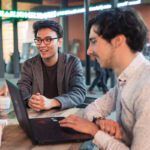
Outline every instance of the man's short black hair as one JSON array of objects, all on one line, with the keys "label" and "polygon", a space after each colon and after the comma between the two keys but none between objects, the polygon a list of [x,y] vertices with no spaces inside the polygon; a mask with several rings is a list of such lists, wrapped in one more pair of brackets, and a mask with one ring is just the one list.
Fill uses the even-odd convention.
[{"label": "man's short black hair", "polygon": [[33,24],[34,36],[36,37],[37,36],[37,32],[41,29],[45,28],[49,28],[57,33],[58,38],[62,38],[63,36],[63,30],[61,26],[58,22],[51,20],[45,20],[41,21],[38,21]]},{"label": "man's short black hair", "polygon": [[126,37],[127,41],[126,40],[127,44],[133,52],[142,51],[143,47],[145,44],[147,40],[147,33],[148,31],[146,26],[141,16],[132,8],[126,7],[128,8],[118,8],[107,10],[101,12],[94,18],[89,21],[88,28],[88,33],[90,33],[90,30],[93,25],[97,27],[96,31],[95,31],[98,35],[103,37],[103,38],[109,42],[115,37],[118,35],[122,34]]}]

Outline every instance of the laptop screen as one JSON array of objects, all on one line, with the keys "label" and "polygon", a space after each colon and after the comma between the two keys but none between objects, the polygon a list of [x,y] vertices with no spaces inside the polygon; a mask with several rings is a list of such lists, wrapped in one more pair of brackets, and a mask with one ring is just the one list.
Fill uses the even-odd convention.
[{"label": "laptop screen", "polygon": [[9,81],[7,79],[6,81],[10,95],[14,108],[17,119],[20,125],[23,129],[27,133],[29,137],[32,137],[32,133],[31,126],[29,121],[27,112],[25,104],[21,97],[21,94],[17,86],[16,86]]}]

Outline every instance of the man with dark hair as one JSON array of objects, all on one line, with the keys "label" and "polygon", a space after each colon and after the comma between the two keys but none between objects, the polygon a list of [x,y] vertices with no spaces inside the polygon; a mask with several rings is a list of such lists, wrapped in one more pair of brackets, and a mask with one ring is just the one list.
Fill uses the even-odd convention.
[{"label": "man with dark hair", "polygon": [[[115,72],[117,76],[117,82],[116,86],[108,91],[103,97],[98,99],[89,105],[85,110],[85,119],[72,115],[65,119],[59,122],[62,127],[69,127],[81,132],[91,134],[94,138],[93,142],[101,149],[110,150],[146,150],[150,149],[150,99],[149,95],[150,93],[150,62],[144,58],[141,52],[146,41],[147,37],[147,29],[141,17],[137,13],[134,9],[128,8],[121,8],[119,9],[112,9],[104,11],[91,20],[90,20],[88,29],[89,31],[89,36],[90,44],[88,50],[88,54],[94,56],[98,61],[102,67],[108,68],[112,68]],[[105,119],[112,111],[116,111],[116,121],[109,119]]]},{"label": "man with dark hair", "polygon": [[23,65],[21,74],[21,78],[18,82],[18,86],[21,91],[23,98],[26,102],[29,107],[36,111],[47,110],[56,107],[63,109],[74,107],[84,102],[86,91],[85,86],[85,82],[83,74],[82,66],[80,60],[76,57],[69,54],[61,54],[58,49],[61,48],[62,44],[63,31],[61,26],[55,21],[46,20],[44,21],[38,21],[33,24],[33,28],[35,37],[34,41],[39,51],[38,55],[26,61]]}]

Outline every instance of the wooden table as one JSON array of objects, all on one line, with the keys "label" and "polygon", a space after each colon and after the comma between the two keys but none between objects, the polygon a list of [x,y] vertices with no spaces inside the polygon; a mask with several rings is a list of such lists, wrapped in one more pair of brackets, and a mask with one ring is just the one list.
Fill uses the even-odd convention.
[{"label": "wooden table", "polygon": [[[14,118],[8,120],[8,126],[5,127],[3,133],[2,141],[2,145],[0,148],[2,150],[49,150],[78,150],[80,147],[81,143],[70,143],[51,145],[44,145],[40,146],[38,145],[33,145],[31,141],[26,135],[24,132],[20,127],[17,122],[16,118]],[[82,111],[84,110],[77,108],[72,108],[67,110],[61,111],[59,111],[59,112],[55,110],[48,111],[36,113],[36,112],[31,110],[29,111],[28,111],[30,118],[46,117],[55,116],[61,116],[66,117],[71,114],[76,114],[82,116]]]}]

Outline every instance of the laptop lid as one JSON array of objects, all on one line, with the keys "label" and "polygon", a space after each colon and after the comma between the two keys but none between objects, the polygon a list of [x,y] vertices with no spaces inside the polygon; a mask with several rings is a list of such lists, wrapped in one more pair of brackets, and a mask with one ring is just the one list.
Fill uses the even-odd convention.
[{"label": "laptop lid", "polygon": [[24,101],[23,101],[21,96],[20,91],[17,87],[18,86],[16,86],[9,81],[7,79],[6,81],[10,95],[14,108],[15,113],[20,126],[21,126],[28,136],[32,139],[33,139],[32,129],[30,124],[28,116],[25,105]]}]

